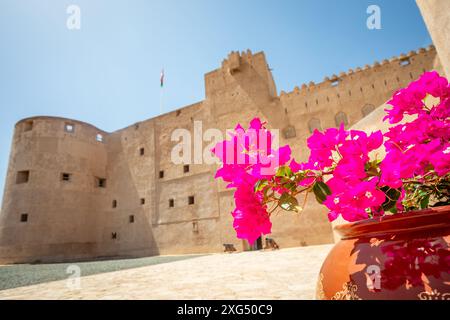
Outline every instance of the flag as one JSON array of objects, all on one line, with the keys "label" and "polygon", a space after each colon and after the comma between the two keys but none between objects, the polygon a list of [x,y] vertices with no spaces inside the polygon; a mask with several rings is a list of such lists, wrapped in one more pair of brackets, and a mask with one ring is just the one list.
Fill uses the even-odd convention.
[{"label": "flag", "polygon": [[160,83],[161,89],[164,85],[164,69],[162,69],[160,77]]}]

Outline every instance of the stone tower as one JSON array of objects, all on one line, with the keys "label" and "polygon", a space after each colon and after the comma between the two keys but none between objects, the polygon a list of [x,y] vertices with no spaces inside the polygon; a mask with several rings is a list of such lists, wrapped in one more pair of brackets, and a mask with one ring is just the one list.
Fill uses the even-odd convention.
[{"label": "stone tower", "polygon": [[[406,85],[426,70],[442,69],[433,46],[325,78],[321,83],[310,83],[278,95],[275,84],[264,53],[231,52],[219,68],[205,75],[205,100],[111,133],[105,132],[91,125],[75,120],[50,117],[36,117],[22,120],[16,123],[0,219],[0,263],[75,260],[117,256],[142,256],[164,254],[219,252],[223,250],[223,244],[233,244],[238,251],[248,249],[247,244],[236,238],[230,213],[234,207],[233,190],[227,189],[223,183],[214,179],[216,165],[201,163],[172,163],[171,152],[174,147],[173,134],[176,129],[184,128],[195,135],[195,123],[201,123],[202,129],[216,128],[224,132],[239,123],[245,125],[256,116],[268,122],[270,128],[279,129],[281,133],[281,145],[289,143],[297,160],[301,161],[307,158],[306,139],[315,128],[323,129],[337,126],[343,121],[348,127],[357,122],[388,99],[394,91]],[[333,241],[331,226],[327,219],[326,210],[310,201],[307,208],[299,215],[288,213],[274,214],[271,237],[282,247],[329,243]]]}]

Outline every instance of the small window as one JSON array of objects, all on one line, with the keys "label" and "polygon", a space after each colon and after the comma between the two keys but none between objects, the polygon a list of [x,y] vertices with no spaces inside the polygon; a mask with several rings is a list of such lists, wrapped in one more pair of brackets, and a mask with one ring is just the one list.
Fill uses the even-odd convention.
[{"label": "small window", "polygon": [[96,141],[101,142],[105,141],[104,140],[103,135],[101,134],[97,134],[96,137]]},{"label": "small window", "polygon": [[177,110],[176,113],[177,118],[181,113],[181,110]]},{"label": "small window", "polygon": [[283,129],[283,135],[285,139],[295,138],[296,136],[296,131],[294,126],[289,126]]},{"label": "small window", "polygon": [[140,148],[139,152],[140,154],[140,156],[144,156],[145,152],[145,149],[144,148]]},{"label": "small window", "polygon": [[65,127],[65,131],[69,133],[73,133],[75,130],[75,125],[71,123],[66,123],[64,129]]},{"label": "small window", "polygon": [[117,233],[116,232],[112,232],[111,235],[111,239],[115,239],[113,240],[117,239]]},{"label": "small window", "polygon": [[162,170],[160,171],[159,172],[159,177],[160,179],[164,178],[164,171]]},{"label": "small window", "polygon": [[16,182],[17,184],[28,183],[29,179],[30,173],[29,171],[20,171],[17,173]]},{"label": "small window", "polygon": [[401,60],[400,63],[401,66],[405,66],[410,65],[410,60],[408,59],[403,59],[405,60]]},{"label": "small window", "polygon": [[68,173],[62,173],[61,176],[61,180],[63,181],[67,181],[67,182],[71,180],[71,177],[72,175]]},{"label": "small window", "polygon": [[117,200],[113,200],[112,203],[112,208],[117,208]]},{"label": "small window", "polygon": [[188,203],[189,205],[193,205],[194,203],[194,196],[189,196],[188,199]]},{"label": "small window", "polygon": [[96,183],[97,187],[102,188],[106,188],[106,179],[104,178],[96,178]]},{"label": "small window", "polygon": [[169,199],[169,207],[174,207],[174,199]]},{"label": "small window", "polygon": [[365,104],[367,105],[364,105],[362,109],[362,113],[363,117],[367,116],[369,114],[373,111],[375,110],[375,109],[374,105],[369,104]]},{"label": "small window", "polygon": [[24,213],[25,214],[21,214],[20,218],[20,222],[27,222],[28,220],[28,214]]},{"label": "small window", "polygon": [[140,201],[141,205],[145,205],[146,199],[145,198],[141,198]]},{"label": "small window", "polygon": [[33,121],[26,121],[24,124],[24,128],[23,130],[24,132],[31,131],[33,128]]},{"label": "small window", "polygon": [[198,222],[196,221],[195,220],[192,224],[193,228],[193,232],[196,233],[200,232],[199,231],[198,226]]},{"label": "small window", "polygon": [[184,165],[183,171],[185,172],[183,173],[188,173],[189,171],[189,165]]},{"label": "small window", "polygon": [[308,125],[310,133],[313,133],[316,129],[320,131],[322,131],[322,128],[321,123],[319,119],[314,118],[310,120]]},{"label": "small window", "polygon": [[129,223],[134,223],[135,220],[134,215],[130,215],[129,218]]},{"label": "small window", "polygon": [[340,112],[335,115],[335,123],[337,127],[341,127],[339,126],[343,123],[346,128],[348,124],[348,120],[347,116],[344,112]]}]

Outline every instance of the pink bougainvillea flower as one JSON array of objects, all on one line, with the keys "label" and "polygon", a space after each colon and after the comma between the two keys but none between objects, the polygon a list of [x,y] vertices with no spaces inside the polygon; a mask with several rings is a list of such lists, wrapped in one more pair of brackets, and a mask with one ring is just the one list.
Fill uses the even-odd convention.
[{"label": "pink bougainvillea flower", "polygon": [[349,194],[343,193],[339,194],[333,194],[327,197],[323,204],[329,209],[328,217],[331,222],[340,216],[347,221],[351,222],[369,218],[367,212],[362,208],[354,206],[352,197]]},{"label": "pink bougainvillea flower", "polygon": [[[444,121],[450,117],[450,98],[444,98],[446,99],[441,99],[440,103],[434,107],[432,109],[430,112],[430,116],[435,119],[444,120]],[[448,89],[449,94],[450,96],[450,89]],[[448,120],[447,123],[448,125]]]},{"label": "pink bougainvillea flower", "polygon": [[447,97],[449,92],[448,89],[448,82],[446,78],[441,76],[435,71],[430,71],[432,72],[427,72],[423,73],[419,79],[415,82],[421,87],[423,91],[433,96],[442,98]]},{"label": "pink bougainvillea flower", "polygon": [[293,158],[289,164],[289,168],[290,166],[291,171],[295,173],[301,170],[303,170],[303,168],[302,164],[296,162]]},{"label": "pink bougainvillea flower", "polygon": [[254,192],[254,183],[258,180],[247,176],[247,180],[238,185],[234,195],[235,198],[236,208],[232,213],[234,220],[233,227],[235,228],[238,238],[247,240],[251,244],[263,234],[270,234],[272,225],[265,205],[262,205],[262,200],[260,194]]},{"label": "pink bougainvillea flower", "polygon": [[377,188],[377,178],[373,178],[368,181],[364,181],[358,184],[351,192],[353,195],[356,206],[360,208],[375,208],[381,206],[385,200],[385,194]]},{"label": "pink bougainvillea flower", "polygon": [[316,170],[321,170],[332,165],[333,161],[332,155],[333,151],[336,151],[336,146],[340,146],[345,140],[348,135],[348,132],[344,130],[344,126],[342,123],[339,129],[334,128],[330,128],[326,130],[322,133],[316,129],[313,133],[307,140],[307,144],[311,152],[309,159],[309,168]]},{"label": "pink bougainvillea flower", "polygon": [[423,109],[424,105],[423,100],[427,94],[419,90],[421,89],[416,86],[411,84],[408,88],[402,89],[397,91],[392,98],[392,99],[386,102],[394,107],[391,109],[385,109],[387,116],[383,119],[388,119],[391,124],[400,122],[403,118],[404,114],[408,114],[411,115],[420,113]]},{"label": "pink bougainvillea flower", "polygon": [[344,158],[349,157],[355,158],[359,158],[363,161],[369,160],[368,154],[372,151],[378,149],[382,145],[383,141],[383,134],[379,131],[373,132],[369,137],[364,131],[350,130],[350,139],[343,142],[339,148],[339,152]]},{"label": "pink bougainvillea flower", "polygon": [[424,109],[425,105],[423,101],[425,97],[429,94],[435,97],[439,97],[443,100],[450,96],[449,84],[446,78],[441,77],[437,72],[434,71],[430,72],[426,72],[417,80],[409,84],[408,87],[397,91],[388,103],[392,106],[392,109],[385,109],[387,115],[384,119],[389,119],[389,123],[397,123],[402,120],[405,114],[411,115],[418,114],[423,114],[427,112]]},{"label": "pink bougainvillea flower", "polygon": [[[331,222],[339,216],[350,222],[384,214],[383,205],[386,201],[385,186],[399,190],[401,194],[394,207],[388,208],[399,211],[412,209],[409,188],[412,179],[415,183],[435,180],[450,173],[450,84],[436,72],[426,72],[417,80],[412,82],[405,88],[398,90],[388,102],[391,106],[384,120],[388,119],[390,123],[397,123],[403,119],[405,115],[411,115],[414,120],[393,126],[383,135],[381,131],[374,132],[369,135],[362,131],[355,130],[345,131],[343,124],[338,128],[331,128],[321,131],[315,130],[307,140],[307,144],[310,150],[308,161],[300,163],[291,158],[291,150],[289,146],[278,148],[271,133],[260,119],[256,118],[251,121],[247,130],[238,124],[227,140],[218,143],[211,151],[223,162],[216,174],[216,178],[221,178],[228,183],[227,188],[237,188],[234,195],[236,207],[232,213],[234,220],[233,225],[239,238],[247,239],[251,244],[263,234],[270,234],[272,226],[266,203],[277,201],[279,206],[282,199],[275,196],[287,193],[300,192],[306,190],[315,192],[318,199],[326,199],[323,203],[329,210],[328,218]],[[381,162],[369,158],[369,154],[384,144],[386,155]],[[288,177],[274,176],[280,166],[288,166],[295,175]],[[316,182],[325,182],[332,192],[326,198],[323,193],[329,194],[324,185]],[[267,185],[271,188],[272,193],[267,197]],[[294,180],[298,185],[291,185]],[[429,95],[436,99],[428,99]],[[295,189],[301,186],[303,190]]]},{"label": "pink bougainvillea flower", "polygon": [[278,167],[289,162],[291,158],[291,150],[289,146],[284,146],[277,149],[273,149],[273,136],[270,130],[266,129],[260,119],[256,118],[251,121],[248,129],[244,129],[239,123],[236,127],[234,131],[229,133],[230,139],[218,143],[211,151],[221,160],[222,166],[216,171],[216,178],[221,178],[228,183],[227,188],[236,188],[235,195],[235,201],[236,207],[232,214],[234,218],[233,225],[239,238],[246,239],[252,244],[262,234],[268,234],[271,230],[271,222],[265,206],[262,202],[261,194],[254,191],[254,185],[260,179],[264,178],[269,179],[274,176]]},{"label": "pink bougainvillea flower", "polygon": [[434,167],[435,170],[438,175],[443,176],[450,172],[450,143],[446,143],[440,150],[432,154],[430,158],[430,161]]},{"label": "pink bougainvillea flower", "polygon": [[[330,211],[329,218],[331,222],[340,215],[347,221],[356,221],[368,218],[368,211],[375,212],[380,212],[380,207],[385,200],[385,194],[381,191],[377,189],[377,182],[375,178],[369,181],[361,181],[357,183],[349,185],[342,181],[340,182],[339,191],[328,196],[324,202],[324,203]],[[338,178],[331,185],[336,189]]]},{"label": "pink bougainvillea flower", "polygon": [[360,158],[356,157],[347,157],[340,160],[333,173],[333,177],[343,181],[347,183],[350,183],[354,181],[358,182],[367,177],[365,170],[365,165],[366,161],[364,161]]},{"label": "pink bougainvillea flower", "polygon": [[260,178],[267,178],[274,175],[279,167],[286,164],[291,158],[291,148],[287,145],[279,148],[277,151],[273,150],[272,149],[270,155],[260,155],[256,164],[252,166],[252,170],[251,174],[256,177]]}]

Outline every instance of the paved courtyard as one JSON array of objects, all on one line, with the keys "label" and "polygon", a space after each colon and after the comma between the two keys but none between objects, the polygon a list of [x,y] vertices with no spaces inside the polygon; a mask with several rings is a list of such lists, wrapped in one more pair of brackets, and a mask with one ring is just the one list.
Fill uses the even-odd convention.
[{"label": "paved courtyard", "polygon": [[83,267],[80,263],[81,271],[80,285],[77,289],[72,279],[67,279],[8,289],[0,291],[0,299],[313,299],[317,277],[321,264],[333,245],[321,245],[286,249],[271,251],[260,251],[229,254],[214,254],[175,261],[150,265],[123,270],[83,276]]}]

